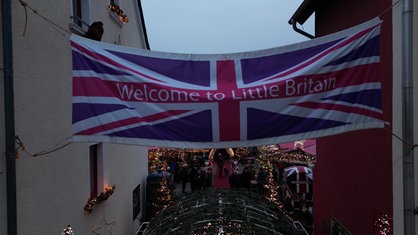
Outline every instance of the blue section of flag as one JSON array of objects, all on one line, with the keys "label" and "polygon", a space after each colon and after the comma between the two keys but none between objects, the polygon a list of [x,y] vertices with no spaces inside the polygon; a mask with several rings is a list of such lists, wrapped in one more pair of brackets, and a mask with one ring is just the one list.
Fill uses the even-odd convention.
[{"label": "blue section of flag", "polygon": [[207,61],[198,61],[174,59],[169,59],[157,58],[148,56],[144,56],[108,50],[111,53],[119,57],[152,71],[157,71],[161,74],[176,80],[196,85],[209,86],[210,84],[209,76],[210,72],[210,63]]},{"label": "blue section of flag", "polygon": [[[207,142],[213,140],[212,132],[212,128],[210,120],[206,121],[211,115],[210,110],[202,112],[188,116],[184,118],[178,119],[172,121],[168,121],[161,124],[151,125],[147,125],[134,128],[122,131],[115,132],[109,135],[112,136],[132,138],[141,138],[161,140],[186,141],[190,141],[192,139],[197,142]],[[189,124],[193,123],[193,125]],[[195,121],[200,120],[202,121]]]},{"label": "blue section of flag", "polygon": [[351,51],[346,55],[339,58],[331,62],[324,66],[332,65],[336,65],[347,62],[355,60],[361,58],[365,58],[373,56],[379,56],[379,46],[380,38],[381,37],[377,36],[373,38],[372,38],[365,43],[361,46]]},{"label": "blue section of flag", "polygon": [[342,126],[348,123],[316,118],[300,117],[269,112],[264,111],[258,109],[250,108],[247,110],[248,116],[248,139],[253,140],[263,138],[273,137],[278,136],[284,136],[307,132],[311,131],[320,130],[341,126]]},{"label": "blue section of flag", "polygon": [[381,97],[381,90],[376,89],[372,89],[370,90],[364,90],[356,92],[346,93],[327,97],[322,99],[323,100],[343,101],[348,102],[354,104],[360,104],[364,105],[378,109],[382,109],[382,104],[381,99],[376,99],[373,97]]},{"label": "blue section of flag", "polygon": [[79,121],[107,113],[113,112],[118,110],[129,109],[129,107],[125,105],[119,104],[105,104],[83,103],[74,103],[73,106],[73,111],[74,109],[72,120],[73,118],[73,123],[77,123]]},{"label": "blue section of flag", "polygon": [[241,63],[244,83],[246,84],[263,79],[288,69],[299,64],[317,54],[334,45],[343,39],[336,40],[311,47],[284,53],[275,55],[266,56],[255,58],[245,59],[241,60]]}]

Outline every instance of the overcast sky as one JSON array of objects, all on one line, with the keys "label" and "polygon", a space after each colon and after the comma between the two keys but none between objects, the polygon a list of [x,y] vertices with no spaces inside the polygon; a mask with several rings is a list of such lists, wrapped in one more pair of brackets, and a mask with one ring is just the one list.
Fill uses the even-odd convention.
[{"label": "overcast sky", "polygon": [[[271,48],[308,40],[309,39],[294,31],[288,21],[303,0],[141,0],[142,4],[149,42],[151,50],[158,51],[183,53],[206,54],[242,52]],[[304,31],[314,34],[313,16],[303,26]]]}]

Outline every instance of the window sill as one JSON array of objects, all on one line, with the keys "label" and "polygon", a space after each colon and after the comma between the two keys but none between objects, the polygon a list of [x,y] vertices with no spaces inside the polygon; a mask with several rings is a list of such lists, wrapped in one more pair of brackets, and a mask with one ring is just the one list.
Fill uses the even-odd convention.
[{"label": "window sill", "polygon": [[126,24],[123,22],[122,22],[117,14],[113,12],[109,12],[109,17],[117,24],[121,27],[122,27]]},{"label": "window sill", "polygon": [[82,36],[85,35],[86,31],[87,30],[85,30],[78,25],[74,23],[69,23],[69,28],[72,33]]}]

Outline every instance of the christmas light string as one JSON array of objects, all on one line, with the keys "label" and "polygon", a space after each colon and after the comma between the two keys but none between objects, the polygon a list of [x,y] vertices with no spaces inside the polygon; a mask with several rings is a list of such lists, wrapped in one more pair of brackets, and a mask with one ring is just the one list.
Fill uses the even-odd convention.
[{"label": "christmas light string", "polygon": [[[51,24],[61,30],[69,34],[70,36],[72,33],[70,31],[62,27],[53,21],[49,19],[41,14],[36,10],[30,6],[25,2],[22,0],[18,0],[24,8],[25,12],[25,23],[24,27],[23,36],[25,36],[25,34],[27,27],[27,17],[28,19],[27,12],[27,8],[28,8],[36,15],[40,17],[47,22]],[[67,35],[63,34],[62,35],[68,38]]]},{"label": "christmas light string", "polygon": [[111,2],[108,6],[109,10],[117,15],[118,15],[119,19],[122,23],[126,23],[128,22],[128,18],[126,14],[124,13],[122,9],[120,9],[120,6],[115,3],[114,0],[111,0]]},{"label": "christmas light string", "polygon": [[402,138],[396,134],[386,127],[384,129],[388,132],[394,137],[400,141],[404,144],[411,147],[411,149],[413,149],[418,146],[418,144],[413,144],[412,142],[412,144],[407,142]]},{"label": "christmas light string", "polygon": [[375,225],[377,228],[380,235],[388,235],[390,234],[391,226],[389,220],[390,219],[387,214],[383,214],[382,216],[375,221]]},{"label": "christmas light string", "polygon": [[[31,10],[34,14],[38,16],[50,24],[61,30],[71,36],[72,32],[68,30],[51,20],[45,16],[39,13],[39,11],[35,9],[28,5],[25,1],[21,0],[18,0],[23,7],[25,12],[25,21],[22,36],[25,36],[28,24],[28,16],[27,9]],[[109,10],[113,13],[117,15],[120,21],[125,24],[129,21],[128,17],[127,16],[119,6],[114,1],[110,1],[112,2],[108,5]],[[64,34],[61,34],[65,37],[68,38],[68,36]]]},{"label": "christmas light string", "polygon": [[15,150],[16,158],[18,158],[18,150],[20,149],[24,152],[29,156],[32,157],[37,157],[43,155],[49,154],[53,152],[57,151],[71,144],[72,144],[70,136],[62,141],[58,142],[55,146],[37,153],[33,154],[26,150],[26,148],[24,144],[17,135],[16,137],[15,135],[15,142],[18,146]]},{"label": "christmas light string", "polygon": [[[27,8],[28,8],[36,15],[40,17],[44,20],[49,23],[66,33],[70,35],[72,34],[71,32],[58,24],[39,13],[37,10],[28,5],[25,1],[21,0],[16,0],[24,7],[25,13],[25,21],[23,35],[24,37],[27,27],[27,17],[28,19],[27,12]],[[128,22],[128,18],[125,13],[121,10],[119,6],[114,3],[114,1],[110,1],[112,2],[108,5],[109,10],[113,12],[118,15],[121,21],[121,22],[126,23]],[[383,11],[377,16],[380,17],[385,14],[389,11],[398,6],[398,4],[403,0],[397,0],[397,1]],[[67,37],[64,33],[63,36]]]},{"label": "christmas light string", "polygon": [[174,198],[173,190],[168,187],[168,181],[166,177],[162,177],[160,184],[160,186],[157,190],[157,201],[154,203],[152,203],[154,210],[156,214],[160,213],[161,211],[170,206],[173,204]]},{"label": "christmas light string", "polygon": [[26,32],[27,26],[27,18],[28,20],[27,11],[27,3],[26,3],[21,0],[19,0],[19,1],[24,8],[25,14],[25,19],[24,28],[22,36],[24,37]]},{"label": "christmas light string", "polygon": [[402,0],[398,0],[397,2],[393,3],[390,7],[386,8],[383,12],[378,15],[378,17],[380,17],[386,13],[390,10],[396,7]]}]

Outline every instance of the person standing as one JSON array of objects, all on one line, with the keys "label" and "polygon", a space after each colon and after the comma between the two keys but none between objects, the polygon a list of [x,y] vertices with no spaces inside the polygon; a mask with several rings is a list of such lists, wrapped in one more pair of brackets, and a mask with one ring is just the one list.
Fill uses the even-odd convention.
[{"label": "person standing", "polygon": [[209,165],[206,169],[206,176],[207,174],[206,181],[206,187],[208,188],[212,187],[212,180],[213,176],[212,174],[213,170],[212,166]]},{"label": "person standing", "polygon": [[179,179],[181,180],[182,186],[182,192],[183,194],[186,193],[186,189],[187,183],[188,182],[190,177],[189,174],[189,168],[187,164],[183,164],[179,171]]},{"label": "person standing", "polygon": [[99,21],[95,21],[97,22],[93,22],[89,27],[88,30],[84,35],[84,37],[94,40],[99,41],[101,41],[103,33],[104,33],[103,23]]},{"label": "person standing", "polygon": [[200,171],[200,170],[201,169],[194,166],[193,166],[190,171],[191,190],[193,192],[197,191],[201,191]]},{"label": "person standing", "polygon": [[207,187],[207,174],[206,167],[203,165],[202,164],[199,170],[200,180],[201,189],[202,188],[204,191]]},{"label": "person standing", "polygon": [[240,177],[241,181],[241,185],[242,187],[248,189],[246,190],[250,190],[251,184],[252,183],[250,183],[253,178],[252,173],[249,167],[246,166],[244,169],[244,170]]},{"label": "person standing", "polygon": [[241,181],[240,176],[237,171],[233,171],[229,178],[229,183],[231,188],[235,189],[239,189],[241,186]]},{"label": "person standing", "polygon": [[223,173],[223,170],[225,161],[221,153],[219,153],[217,159],[218,173],[219,177],[222,177]]}]

